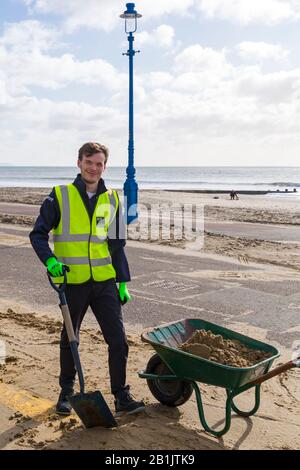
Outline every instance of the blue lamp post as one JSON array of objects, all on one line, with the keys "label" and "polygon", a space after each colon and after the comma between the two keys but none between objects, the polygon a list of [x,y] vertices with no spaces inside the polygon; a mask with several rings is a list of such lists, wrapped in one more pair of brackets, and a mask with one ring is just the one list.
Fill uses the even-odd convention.
[{"label": "blue lamp post", "polygon": [[128,36],[129,46],[128,52],[123,54],[129,56],[129,131],[128,154],[128,165],[126,170],[127,178],[124,184],[125,207],[126,213],[126,223],[129,224],[139,217],[137,213],[138,191],[138,186],[135,178],[134,155],[134,121],[133,98],[134,98],[133,91],[133,59],[136,53],[141,51],[135,51],[133,47],[134,38],[133,33],[135,33],[137,29],[137,18],[140,18],[142,15],[136,12],[134,3],[126,3],[127,10],[119,16],[125,20],[125,31]]}]

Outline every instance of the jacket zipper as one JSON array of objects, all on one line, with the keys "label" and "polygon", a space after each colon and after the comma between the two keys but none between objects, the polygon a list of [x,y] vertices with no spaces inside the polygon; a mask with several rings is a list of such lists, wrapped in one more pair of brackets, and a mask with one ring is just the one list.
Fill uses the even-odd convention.
[{"label": "jacket zipper", "polygon": [[74,185],[74,186],[77,190],[79,194],[84,206],[86,211],[89,218],[90,224],[90,232],[88,242],[88,255],[90,270],[91,277],[90,278],[94,281],[92,269],[90,257],[90,241],[92,233],[92,220],[90,214],[82,197],[78,188]]}]

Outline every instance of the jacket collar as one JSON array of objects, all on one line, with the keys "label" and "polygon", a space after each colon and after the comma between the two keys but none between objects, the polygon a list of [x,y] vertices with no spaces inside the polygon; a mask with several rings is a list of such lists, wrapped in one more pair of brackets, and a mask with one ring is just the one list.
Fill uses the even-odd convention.
[{"label": "jacket collar", "polygon": [[[73,183],[74,186],[76,186],[80,193],[83,197],[86,196],[86,185],[82,178],[80,172],[75,179]],[[97,191],[96,192],[96,196],[98,196],[103,193],[107,191],[107,189],[105,185],[104,180],[101,178],[98,183]]]}]

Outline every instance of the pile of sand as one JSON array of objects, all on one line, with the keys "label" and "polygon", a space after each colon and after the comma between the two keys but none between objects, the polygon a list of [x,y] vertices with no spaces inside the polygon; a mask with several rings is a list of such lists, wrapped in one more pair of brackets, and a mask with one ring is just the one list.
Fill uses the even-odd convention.
[{"label": "pile of sand", "polygon": [[217,362],[221,364],[236,367],[249,367],[262,361],[270,356],[270,354],[260,350],[250,349],[239,341],[226,339],[219,335],[215,335],[209,330],[200,329],[202,330],[196,330],[190,338],[184,343],[180,345],[179,349],[194,355]]}]

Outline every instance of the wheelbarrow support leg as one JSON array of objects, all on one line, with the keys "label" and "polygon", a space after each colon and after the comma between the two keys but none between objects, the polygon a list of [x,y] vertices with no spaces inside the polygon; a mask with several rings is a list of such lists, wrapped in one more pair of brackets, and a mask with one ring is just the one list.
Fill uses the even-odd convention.
[{"label": "wheelbarrow support leg", "polygon": [[199,417],[202,425],[205,430],[210,433],[217,437],[220,437],[227,433],[230,427],[231,423],[231,418],[232,398],[234,398],[230,395],[227,397],[226,404],[225,425],[223,429],[219,431],[216,431],[209,427],[205,418],[204,412],[201,395],[201,392],[197,383],[196,382],[192,382],[193,387],[195,391],[197,404],[198,408]]},{"label": "wheelbarrow support leg", "polygon": [[258,409],[259,409],[260,403],[260,390],[261,386],[257,385],[256,387],[255,385],[255,404],[252,410],[248,411],[248,412],[240,410],[234,403],[233,398],[242,392],[237,393],[233,391],[231,391],[227,389],[227,397],[231,397],[231,407],[234,412],[240,416],[245,417],[249,417],[255,414]]}]

